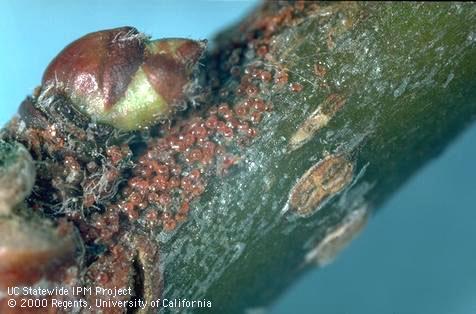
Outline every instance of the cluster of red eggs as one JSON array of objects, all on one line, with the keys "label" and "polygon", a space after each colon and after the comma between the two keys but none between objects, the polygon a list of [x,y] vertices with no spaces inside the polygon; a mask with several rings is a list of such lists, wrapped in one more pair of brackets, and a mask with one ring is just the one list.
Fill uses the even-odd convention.
[{"label": "cluster of red eggs", "polygon": [[[272,67],[268,66],[273,57],[269,51],[269,43],[274,32],[279,26],[292,20],[294,12],[302,12],[302,6],[299,2],[294,9],[290,7],[274,16],[268,18],[267,22],[256,26],[267,34],[259,39],[250,39],[250,46],[255,48],[255,56],[263,62],[256,61],[242,69],[240,65],[240,49],[231,49],[228,53],[228,59],[225,65],[229,70],[233,79],[239,81],[234,91],[237,101],[231,106],[225,102],[211,107],[205,112],[180,122],[167,130],[160,137],[151,140],[145,153],[140,157],[126,188],[122,191],[123,195],[122,200],[118,205],[131,221],[139,221],[151,227],[163,227],[167,232],[175,229],[177,224],[186,220],[191,207],[191,202],[199,197],[204,191],[210,177],[214,175],[222,175],[239,160],[239,156],[231,153],[229,148],[235,145],[246,145],[250,139],[257,135],[257,126],[262,120],[264,114],[271,109],[271,105],[263,99],[265,94],[269,92],[272,83],[280,87],[289,86],[290,91],[299,92],[304,88],[300,83],[288,84],[289,78],[288,72],[283,68]],[[227,95],[224,87],[220,92]]]},{"label": "cluster of red eggs", "polygon": [[210,108],[203,115],[193,117],[176,125],[165,131],[161,137],[150,140],[146,152],[140,157],[126,188],[122,192],[124,197],[119,206],[132,222],[140,218],[148,225],[153,227],[162,225],[165,230],[175,230],[176,224],[185,220],[190,209],[190,202],[200,196],[205,190],[208,178],[213,175],[223,175],[227,169],[237,162],[238,157],[228,151],[228,147],[237,143],[245,143],[257,134],[256,127],[265,111],[270,107],[260,98],[249,98],[233,109],[224,103]]}]

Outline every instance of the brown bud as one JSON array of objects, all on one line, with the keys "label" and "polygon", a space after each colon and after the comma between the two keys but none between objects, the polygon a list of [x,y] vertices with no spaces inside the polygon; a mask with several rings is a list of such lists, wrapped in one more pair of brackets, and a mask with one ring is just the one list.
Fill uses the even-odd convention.
[{"label": "brown bud", "polygon": [[90,33],[68,45],[48,66],[43,76],[42,85],[46,86],[51,85],[67,94],[72,94],[74,98],[81,98],[88,99],[97,97],[101,98],[105,110],[110,109],[125,92],[134,74],[141,64],[143,59],[144,43],[143,37],[134,27],[122,27],[117,29],[106,30]]},{"label": "brown bud", "polygon": [[51,63],[45,71],[42,82],[42,91],[43,95],[61,94],[69,98],[75,106],[96,121],[109,124],[119,128],[128,130],[146,127],[164,118],[168,118],[176,106],[185,102],[189,95],[193,72],[206,47],[205,41],[195,41],[187,39],[165,39],[152,41],[132,27],[123,27],[114,29],[100,31],[88,34],[67,46]]}]

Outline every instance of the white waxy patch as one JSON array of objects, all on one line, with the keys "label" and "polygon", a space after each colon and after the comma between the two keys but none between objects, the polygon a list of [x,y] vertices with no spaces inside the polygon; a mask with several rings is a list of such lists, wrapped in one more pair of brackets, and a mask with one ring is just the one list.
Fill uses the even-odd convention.
[{"label": "white waxy patch", "polygon": [[305,262],[317,264],[319,266],[325,266],[333,262],[340,252],[350,244],[352,240],[356,238],[364,228],[368,220],[368,211],[366,205],[349,213],[343,220],[343,222],[327,232],[327,233],[314,249],[311,250],[305,257]]}]

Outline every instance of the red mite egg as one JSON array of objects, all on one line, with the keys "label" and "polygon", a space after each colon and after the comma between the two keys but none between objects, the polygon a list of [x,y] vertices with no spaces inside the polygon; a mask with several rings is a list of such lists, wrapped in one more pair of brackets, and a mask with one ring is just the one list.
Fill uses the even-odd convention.
[{"label": "red mite egg", "polygon": [[161,158],[162,162],[166,164],[167,166],[171,167],[175,165],[176,165],[176,161],[173,156],[173,153],[171,152],[163,152],[167,155],[162,156]]},{"label": "red mite egg", "polygon": [[254,99],[253,104],[254,109],[258,111],[262,112],[266,111],[266,106],[265,102],[261,99],[257,98],[259,99]]},{"label": "red mite egg", "polygon": [[176,150],[178,146],[178,138],[176,136],[172,136],[172,135],[167,137],[168,143],[168,144],[170,147],[172,149]]},{"label": "red mite egg", "polygon": [[224,115],[223,113],[223,118],[227,121],[231,121],[229,120],[233,119],[233,112],[232,110],[228,110]]},{"label": "red mite egg", "polygon": [[169,184],[168,188],[171,189],[177,188],[179,187],[181,183],[179,178],[175,177],[172,177],[171,179],[170,177]]},{"label": "red mite egg", "polygon": [[207,137],[208,133],[206,129],[202,126],[197,126],[199,127],[194,128],[194,135],[199,139],[203,139]]},{"label": "red mite egg", "polygon": [[240,123],[240,121],[234,117],[233,117],[229,119],[227,125],[233,129],[236,129]]},{"label": "red mite egg", "polygon": [[268,51],[268,48],[267,47],[263,45],[258,48],[256,52],[258,56],[262,57],[265,56]]},{"label": "red mite egg", "polygon": [[247,98],[249,99],[244,100],[242,104],[243,107],[247,109],[249,109],[252,101],[250,100],[252,99]]},{"label": "red mite egg", "polygon": [[211,115],[206,121],[205,126],[206,124],[206,127],[212,130],[216,128],[217,127],[218,119],[216,116],[217,115]]},{"label": "red mite egg", "polygon": [[205,155],[209,156],[213,156],[215,152],[215,148],[216,146],[213,142],[209,141],[205,141],[202,146],[204,154]]},{"label": "red mite egg", "polygon": [[164,211],[163,213],[162,211],[161,218],[161,219],[165,221],[166,220],[168,220],[172,218],[174,216],[168,211]]},{"label": "red mite egg", "polygon": [[322,78],[323,77],[326,75],[327,71],[325,67],[319,64],[315,64],[314,67],[314,72],[316,75],[317,76]]},{"label": "red mite egg", "polygon": [[133,188],[128,185],[129,186],[125,186],[123,189],[122,194],[125,196],[127,196],[131,194],[134,190]]},{"label": "red mite egg", "polygon": [[183,177],[181,181],[181,188],[185,191],[191,191],[192,185],[192,180],[188,177]]},{"label": "red mite egg", "polygon": [[118,244],[119,245],[115,245],[111,250],[112,255],[116,258],[117,258],[123,255],[125,251],[124,247],[123,246]]},{"label": "red mite egg", "polygon": [[208,140],[208,138],[214,135],[215,133],[216,135],[216,131],[213,129],[208,129],[207,133],[207,137],[203,139],[202,139],[198,142],[202,143],[207,140]]},{"label": "red mite egg", "polygon": [[292,83],[290,87],[292,92],[298,92],[302,91],[303,87],[301,84],[297,83]]},{"label": "red mite egg", "polygon": [[228,138],[234,137],[233,136],[233,129],[227,126],[223,129],[223,135]]},{"label": "red mite egg", "polygon": [[262,71],[260,74],[260,79],[264,82],[270,82],[272,80],[272,76],[270,72],[268,71]]},{"label": "red mite egg", "polygon": [[154,169],[155,170],[157,174],[166,175],[168,175],[169,171],[169,168],[165,165],[156,163]]},{"label": "red mite egg", "polygon": [[148,201],[153,204],[155,204],[159,202],[159,195],[156,193],[153,192],[148,194]]},{"label": "red mite egg", "polygon": [[159,190],[163,191],[167,189],[168,185],[168,178],[164,176],[160,175],[158,175],[154,177],[152,182],[155,187]]},{"label": "red mite egg", "polygon": [[176,227],[176,222],[172,219],[168,219],[164,221],[164,227],[165,231],[171,231],[175,229]]},{"label": "red mite egg", "polygon": [[149,183],[145,180],[141,180],[143,179],[139,180],[135,187],[136,190],[141,191],[146,191],[149,186]]},{"label": "red mite egg", "polygon": [[127,202],[123,204],[122,208],[124,212],[128,215],[129,219],[134,220],[138,218],[138,214],[136,210],[135,211],[135,207],[131,202]]},{"label": "red mite egg", "polygon": [[226,151],[225,150],[223,147],[224,146],[218,145],[217,145],[215,150],[215,154],[218,155],[224,155]]},{"label": "red mite egg", "polygon": [[201,164],[204,165],[208,165],[212,163],[213,159],[213,157],[209,155],[204,154],[202,159],[200,161]]},{"label": "red mite egg", "polygon": [[262,69],[254,68],[251,71],[251,75],[254,79],[255,78],[259,77],[261,70]]},{"label": "red mite egg", "polygon": [[159,202],[161,205],[166,206],[171,203],[171,198],[169,194],[164,193],[159,196]]},{"label": "red mite egg", "polygon": [[247,133],[248,136],[252,137],[256,136],[256,129],[252,128],[248,128]]},{"label": "red mite egg", "polygon": [[249,127],[249,124],[246,122],[241,122],[243,123],[239,124],[237,128],[241,131],[247,131]]},{"label": "red mite egg", "polygon": [[276,73],[275,78],[275,83],[281,85],[287,84],[288,80],[288,74],[284,71],[280,71]]},{"label": "red mite egg", "polygon": [[218,114],[219,114],[226,119],[231,113],[231,111],[228,105],[229,104],[221,104],[218,108]]},{"label": "red mite egg", "polygon": [[[250,67],[248,67],[247,70],[248,73],[246,74],[250,74],[252,78],[256,78],[258,74],[258,70],[259,71],[256,67],[252,66]],[[251,82],[251,80],[248,80],[248,82]]]},{"label": "red mite egg", "polygon": [[138,202],[137,207],[142,210],[143,210],[147,208],[149,204],[147,201],[143,201],[139,203]]},{"label": "red mite egg", "polygon": [[172,175],[177,176],[179,176],[181,174],[182,170],[181,166],[180,166],[176,164],[170,167],[170,171]]},{"label": "red mite egg", "polygon": [[64,162],[65,166],[69,168],[71,170],[76,171],[80,169],[80,165],[79,164],[75,158],[71,156],[66,156]]},{"label": "red mite egg", "polygon": [[156,211],[154,210],[149,210],[146,215],[147,216],[145,216],[148,221],[155,223],[158,221],[158,215]]},{"label": "red mite egg", "polygon": [[[148,157],[150,156],[142,156],[138,159],[138,163],[140,166],[144,166],[147,162],[148,164],[149,159],[152,159]],[[149,153],[147,155],[151,154],[151,152],[147,152]]]},{"label": "red mite egg", "polygon": [[135,188],[138,184],[138,183],[141,179],[137,177],[132,177],[134,178],[130,178],[127,184],[129,184],[130,187]]},{"label": "red mite egg", "polygon": [[221,133],[223,133],[226,127],[227,127],[225,122],[221,121],[218,121],[217,126],[217,131]]},{"label": "red mite egg", "polygon": [[185,221],[187,218],[187,214],[184,213],[180,213],[180,212],[175,215],[175,220],[180,223]]},{"label": "red mite egg", "polygon": [[129,199],[133,204],[137,204],[142,201],[142,197],[140,193],[136,192],[133,192],[129,197]]},{"label": "red mite egg", "polygon": [[149,167],[145,167],[140,169],[139,174],[143,177],[147,177],[145,178],[151,177],[153,173],[152,169],[148,168]]},{"label": "red mite egg", "polygon": [[198,179],[201,175],[199,170],[198,169],[194,169],[190,172],[189,177],[190,179],[194,181]]},{"label": "red mite egg", "polygon": [[169,143],[171,148],[178,152],[182,152],[186,150],[186,146],[184,141],[183,140],[178,138],[179,137],[172,136]]},{"label": "red mite egg", "polygon": [[254,85],[251,84],[247,87],[246,92],[249,95],[247,96],[253,97],[257,95],[259,91],[258,87]]},{"label": "red mite egg", "polygon": [[131,220],[137,220],[139,218],[139,214],[137,210],[134,209],[134,210],[127,212],[128,218]]},{"label": "red mite egg", "polygon": [[121,207],[122,207],[122,211],[123,209],[126,213],[127,212],[134,210],[134,204],[133,204],[129,202],[124,202]]},{"label": "red mite egg", "polygon": [[188,154],[187,160],[191,162],[199,161],[202,157],[203,156],[201,150],[197,148],[197,149],[190,150],[192,151]]},{"label": "red mite egg", "polygon": [[144,166],[153,171],[155,171],[155,169],[158,165],[157,161],[153,160],[151,161],[147,161],[149,162],[144,165]]},{"label": "red mite egg", "polygon": [[261,121],[262,117],[262,114],[259,112],[253,112],[251,116],[251,121],[253,124],[257,124]]},{"label": "red mite egg", "polygon": [[188,202],[183,202],[180,207],[179,210],[180,213],[188,213],[190,209],[190,206]]},{"label": "red mite egg", "polygon": [[120,148],[121,152],[123,156],[127,156],[132,154],[132,152],[128,144],[122,144]]},{"label": "red mite egg", "polygon": [[192,187],[192,192],[193,196],[197,197],[201,195],[204,192],[205,188],[202,183],[198,183]]},{"label": "red mite egg", "polygon": [[192,146],[195,142],[195,137],[193,133],[192,132],[188,132],[184,137],[184,142],[186,147],[188,148]]},{"label": "red mite egg", "polygon": [[235,109],[235,113],[239,116],[242,117],[247,115],[248,111],[246,106],[242,105],[238,105]]}]

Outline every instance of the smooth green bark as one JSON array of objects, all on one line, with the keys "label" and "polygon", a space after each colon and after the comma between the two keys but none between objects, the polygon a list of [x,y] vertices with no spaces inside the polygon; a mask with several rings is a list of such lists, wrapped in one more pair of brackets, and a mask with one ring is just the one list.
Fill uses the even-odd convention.
[{"label": "smooth green bark", "polygon": [[[302,93],[293,93],[288,88],[273,87],[268,97],[273,104],[273,111],[260,128],[260,136],[246,151],[239,166],[228,176],[216,179],[194,206],[193,217],[172,237],[163,237],[165,284],[164,298],[211,299],[213,303],[212,311],[219,313],[238,313],[268,305],[287,287],[314,264],[306,261],[306,255],[348,219],[350,214],[358,210],[374,210],[423,164],[438,155],[447,144],[472,121],[476,111],[476,8],[473,4],[359,3],[345,4],[341,3],[324,6],[295,25],[280,29],[271,47],[279,62],[268,65],[288,68],[291,82],[298,82],[304,86]],[[298,179],[326,156],[344,156],[353,166],[353,179],[340,193],[335,193],[313,214],[307,217],[296,215],[288,204],[290,192]],[[346,103],[300,147],[290,151],[289,141],[306,120],[332,94],[338,94]],[[322,79],[315,74],[314,65],[319,63],[325,66],[327,72]],[[222,36],[219,43],[224,46],[229,38],[237,38],[238,34],[231,31]],[[250,56],[242,66],[255,60]],[[259,13],[252,18],[262,18]]]}]

